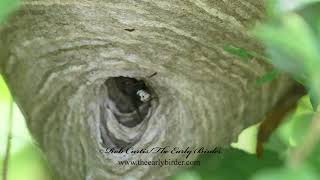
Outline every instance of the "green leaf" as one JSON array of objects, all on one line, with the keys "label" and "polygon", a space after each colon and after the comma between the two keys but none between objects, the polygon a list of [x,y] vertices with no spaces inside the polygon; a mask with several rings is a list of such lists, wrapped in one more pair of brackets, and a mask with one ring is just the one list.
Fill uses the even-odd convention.
[{"label": "green leaf", "polygon": [[238,141],[236,142],[231,144],[231,147],[238,149],[242,149],[241,150],[251,154],[255,154],[256,150],[257,139],[257,135],[258,129],[260,124],[256,124],[254,125],[249,127],[243,130],[238,137]]},{"label": "green leaf", "polygon": [[299,100],[297,108],[295,112],[296,115],[310,113],[314,112],[312,106],[312,104],[310,102],[310,96],[305,96],[303,97]]},{"label": "green leaf", "polygon": [[301,5],[301,6],[297,8],[296,12],[301,15],[308,24],[312,29],[315,32],[319,33],[318,29],[319,21],[320,13],[319,15],[320,9],[320,5],[319,0],[315,0],[317,1],[309,2],[305,3]]},{"label": "green leaf", "polygon": [[20,1],[18,0],[0,0],[0,23],[2,23],[12,11],[16,10],[18,6]]},{"label": "green leaf", "polygon": [[271,56],[269,60],[274,66],[283,71],[289,73],[294,76],[298,77],[302,79],[306,79],[305,76],[308,76],[314,72],[320,67],[318,59],[320,57],[317,45],[314,34],[304,20],[296,14],[292,13],[285,16],[281,19],[281,23],[265,25],[259,27],[256,31],[256,35],[268,46],[268,51]]},{"label": "green leaf", "polygon": [[[202,165],[198,166],[193,166],[192,171],[200,175],[202,180],[233,180],[240,179],[249,179],[257,170],[261,170],[265,168],[278,167],[282,167],[282,162],[278,158],[277,154],[269,151],[266,151],[263,159],[259,159],[254,155],[249,154],[239,150],[233,149],[224,149],[220,155],[201,155],[199,159]],[[179,174],[185,172],[180,172],[175,176],[180,176]]]},{"label": "green leaf", "polygon": [[310,88],[308,92],[310,97],[310,101],[312,105],[314,111],[316,112],[319,104],[319,96],[315,89],[314,88]]},{"label": "green leaf", "polygon": [[283,141],[280,136],[276,133],[273,133],[270,137],[268,141],[264,146],[265,150],[270,150],[270,151],[278,153],[279,159],[284,160],[285,160],[287,156],[286,155],[290,146],[289,141]]},{"label": "green leaf", "polygon": [[282,124],[280,126],[271,136],[265,146],[266,149],[269,149],[279,153],[283,159],[285,159],[289,149],[297,145],[301,138],[298,136],[304,136],[306,132],[309,127],[307,127],[314,112],[313,111],[312,106],[309,100],[309,96],[304,96],[299,100],[298,105],[296,110],[290,114],[284,119]]},{"label": "green leaf", "polygon": [[320,170],[320,143],[318,143],[314,149],[313,148],[312,154],[309,155],[307,159],[307,162],[311,165],[319,172]]},{"label": "green leaf", "polygon": [[292,119],[293,123],[291,130],[291,137],[294,143],[297,144],[302,144],[303,140],[304,142],[305,137],[308,133],[312,120],[313,115],[314,117],[314,113],[305,113],[307,114],[302,114],[297,116]]},{"label": "green leaf", "polygon": [[[54,180],[59,178],[53,178],[53,172],[49,167],[43,156],[42,152],[35,146],[31,144],[29,144],[21,148],[18,152],[11,154],[10,158],[9,167],[8,180]],[[0,169],[2,169],[2,163],[0,163]],[[0,160],[2,160],[1,157]]]},{"label": "green leaf", "polygon": [[309,166],[306,165],[298,169],[283,168],[281,169],[269,169],[258,172],[255,176],[254,176],[249,180],[319,180],[320,177],[316,170]]},{"label": "green leaf", "polygon": [[7,102],[5,103],[9,102],[11,96],[9,91],[4,80],[0,74],[0,102]]},{"label": "green leaf", "polygon": [[277,78],[280,73],[278,70],[275,69],[273,70],[272,71],[267,73],[260,78],[256,80],[256,84],[259,85],[265,84],[265,83],[273,81],[276,77]]},{"label": "green leaf", "polygon": [[274,17],[272,16],[277,16],[279,11],[280,11],[278,3],[279,3],[278,0],[269,0],[267,4],[266,2],[266,10],[267,8],[268,16]]},{"label": "green leaf", "polygon": [[248,60],[252,59],[254,56],[248,51],[244,49],[232,46],[233,45],[229,45],[225,47],[224,50],[229,53],[236,56],[240,57],[241,59]]}]

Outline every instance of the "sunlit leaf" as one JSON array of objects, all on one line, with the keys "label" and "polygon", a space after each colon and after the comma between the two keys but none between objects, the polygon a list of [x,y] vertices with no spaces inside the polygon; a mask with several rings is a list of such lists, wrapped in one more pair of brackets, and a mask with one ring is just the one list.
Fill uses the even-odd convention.
[{"label": "sunlit leaf", "polygon": [[313,111],[312,105],[310,101],[310,96],[305,96],[303,97],[299,100],[297,108],[295,112],[295,114],[299,115],[300,114],[312,113]]},{"label": "sunlit leaf", "polygon": [[5,102],[5,103],[9,102],[10,98],[10,96],[11,96],[9,91],[4,80],[0,74],[0,102]]},{"label": "sunlit leaf", "polygon": [[[37,148],[31,144],[24,146],[24,148],[21,148],[20,151],[15,153],[11,155],[9,165],[9,169],[8,180],[57,180],[54,178],[52,178],[52,173],[38,148]],[[0,170],[2,167],[2,162],[0,165]]]},{"label": "sunlit leaf", "polygon": [[255,154],[257,141],[257,134],[260,123],[249,127],[242,131],[240,135],[238,136],[238,140],[236,143],[232,143],[231,145],[233,148],[240,149],[251,154]]}]

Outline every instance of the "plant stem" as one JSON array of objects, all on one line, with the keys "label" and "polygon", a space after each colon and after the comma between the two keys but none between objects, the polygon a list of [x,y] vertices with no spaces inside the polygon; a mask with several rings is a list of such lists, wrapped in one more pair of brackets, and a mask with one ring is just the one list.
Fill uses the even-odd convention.
[{"label": "plant stem", "polygon": [[11,145],[12,134],[13,120],[13,100],[11,96],[10,99],[9,111],[8,124],[8,134],[7,139],[6,150],[3,163],[3,174],[2,178],[3,180],[7,180],[8,178],[9,161],[10,157]]}]

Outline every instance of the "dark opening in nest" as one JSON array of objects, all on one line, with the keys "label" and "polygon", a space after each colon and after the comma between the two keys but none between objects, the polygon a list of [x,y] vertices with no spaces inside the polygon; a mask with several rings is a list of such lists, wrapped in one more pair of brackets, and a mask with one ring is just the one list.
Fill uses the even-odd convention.
[{"label": "dark opening in nest", "polygon": [[141,123],[145,119],[149,112],[151,105],[151,100],[154,96],[151,90],[145,83],[143,80],[138,80],[134,78],[119,76],[121,77],[113,77],[108,79],[105,84],[108,88],[108,95],[110,99],[113,103],[115,108],[113,113],[119,122],[120,123],[128,127],[133,127]]}]

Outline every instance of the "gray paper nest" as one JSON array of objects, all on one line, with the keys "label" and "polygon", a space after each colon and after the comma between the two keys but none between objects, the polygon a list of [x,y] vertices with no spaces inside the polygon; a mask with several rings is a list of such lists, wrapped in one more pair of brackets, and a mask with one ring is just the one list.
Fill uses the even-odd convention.
[{"label": "gray paper nest", "polygon": [[[139,179],[166,179],[183,166],[125,166],[117,164],[119,160],[159,160],[172,159],[185,160],[185,154],[170,154],[152,153],[126,154],[106,153],[100,150],[111,147],[130,147],[136,149],[147,149],[155,147],[210,148],[221,146],[225,147],[236,139],[241,130],[261,120],[264,115],[291,86],[292,82],[285,76],[262,86],[256,86],[255,81],[269,70],[270,66],[255,58],[247,61],[224,51],[224,47],[228,44],[261,53],[264,49],[246,33],[264,13],[263,0],[234,0],[230,1],[208,0],[140,0],[94,0],[90,1],[64,0],[25,0],[20,10],[1,29],[0,50],[0,68],[26,118],[29,129],[39,144],[60,178],[65,179],[93,180],[134,178]],[[144,82],[153,98],[147,104],[139,102],[138,109],[144,115],[137,117],[137,110],[118,111],[123,106],[131,106],[118,99],[122,95],[110,97],[115,87],[110,81],[117,77],[125,77]],[[194,155],[187,159],[194,160],[198,157]],[[130,125],[122,122],[130,120]],[[156,76],[148,77],[156,72]]]}]

